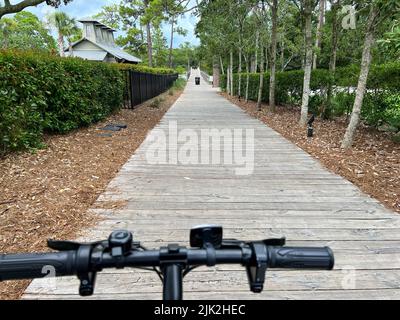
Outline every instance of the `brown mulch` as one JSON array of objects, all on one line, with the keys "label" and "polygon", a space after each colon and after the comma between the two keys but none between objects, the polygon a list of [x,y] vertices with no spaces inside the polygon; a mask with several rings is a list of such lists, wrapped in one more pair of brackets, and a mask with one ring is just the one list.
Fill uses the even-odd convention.
[{"label": "brown mulch", "polygon": [[256,103],[252,101],[246,102],[235,97],[231,97],[224,93],[220,94],[243,109],[250,115],[262,121],[270,127],[317,159],[329,170],[347,179],[357,186],[364,192],[379,200],[388,208],[400,213],[400,144],[392,142],[390,134],[381,132],[376,129],[361,124],[355,137],[353,147],[348,150],[341,149],[341,143],[347,127],[346,119],[323,120],[319,118],[314,123],[315,138],[307,138],[306,129],[298,124],[300,117],[300,109],[296,107],[281,106],[273,113],[268,110],[268,105],[262,105],[262,111],[257,110]]},{"label": "brown mulch", "polygon": [[[56,135],[44,137],[47,148],[40,150],[33,154],[28,152],[11,154],[0,160],[0,253],[36,252],[47,251],[46,242],[47,238],[73,239],[79,236],[79,232],[97,221],[97,217],[87,211],[127,160],[144,140],[149,130],[154,127],[182,92],[175,90],[173,97],[167,93],[163,94],[163,102],[156,108],[148,102],[133,110],[122,110],[102,122],[88,128],[78,130],[66,135]],[[0,299],[18,299],[29,283],[28,281],[0,282]],[[112,123],[125,124],[129,127],[119,132],[113,132],[111,137],[98,136],[111,132],[98,130],[106,125]]]}]

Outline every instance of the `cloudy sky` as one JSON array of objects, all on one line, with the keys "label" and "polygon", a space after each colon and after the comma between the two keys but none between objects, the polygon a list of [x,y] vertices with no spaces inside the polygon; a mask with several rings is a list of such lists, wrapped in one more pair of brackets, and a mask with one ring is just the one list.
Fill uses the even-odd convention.
[{"label": "cloudy sky", "polygon": [[[119,3],[119,0],[74,0],[66,6],[59,7],[61,8],[59,9],[66,12],[70,15],[78,19],[84,17],[88,17],[96,14],[101,10],[102,6],[111,4],[115,3]],[[188,15],[179,20],[179,25],[188,31],[187,36],[183,36],[177,35],[174,36],[174,47],[178,46],[182,43],[186,41],[196,45],[200,42],[194,35],[194,29],[196,22],[196,18],[188,14]],[[37,15],[42,18],[48,13],[55,9],[44,4],[41,4],[36,7],[32,7],[27,10]],[[164,33],[169,43],[170,35],[169,33],[170,27],[166,25],[163,26]]]}]

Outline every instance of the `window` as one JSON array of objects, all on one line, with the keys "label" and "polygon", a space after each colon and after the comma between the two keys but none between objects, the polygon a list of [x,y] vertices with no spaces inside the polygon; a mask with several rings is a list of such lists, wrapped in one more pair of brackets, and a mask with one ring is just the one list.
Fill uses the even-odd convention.
[{"label": "window", "polygon": [[100,41],[99,42],[103,40],[102,33],[100,28],[96,27],[95,29],[96,35],[96,41]]},{"label": "window", "polygon": [[90,38],[92,36],[92,32],[91,25],[86,24],[85,27],[85,33],[87,38]]}]

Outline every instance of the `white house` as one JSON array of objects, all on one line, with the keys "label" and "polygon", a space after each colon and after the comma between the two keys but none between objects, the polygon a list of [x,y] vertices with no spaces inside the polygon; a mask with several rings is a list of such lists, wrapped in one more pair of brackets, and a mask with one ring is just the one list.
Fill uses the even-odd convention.
[{"label": "white house", "polygon": [[70,56],[79,57],[88,60],[115,63],[127,63],[136,64],[142,62],[140,59],[127,53],[115,44],[114,34],[115,30],[99,22],[98,20],[90,18],[86,18],[79,20],[83,25],[83,38],[72,44],[72,54],[69,52],[70,48],[65,49],[66,56]]}]

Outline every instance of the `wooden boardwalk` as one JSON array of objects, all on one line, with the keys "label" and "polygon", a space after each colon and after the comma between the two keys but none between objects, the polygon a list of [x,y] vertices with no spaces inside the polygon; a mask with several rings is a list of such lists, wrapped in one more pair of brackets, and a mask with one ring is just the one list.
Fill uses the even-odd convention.
[{"label": "wooden boardwalk", "polygon": [[[98,200],[95,207],[106,207],[109,201],[124,201],[125,207],[118,209],[91,209],[104,219],[84,238],[91,240],[106,238],[112,230],[126,228],[134,232],[134,237],[149,248],[172,242],[188,245],[190,226],[207,223],[223,224],[226,237],[253,240],[286,235],[289,245],[330,246],[335,252],[336,263],[335,270],[329,272],[274,270],[268,271],[264,294],[257,295],[249,292],[245,271],[239,266],[220,266],[215,269],[198,269],[184,279],[185,299],[400,299],[400,218],[346,180],[327,171],[312,157],[257,120],[252,118],[220,96],[208,85],[195,86],[193,77],[198,74],[195,70],[184,93],[110,184],[107,190]],[[173,137],[170,127],[176,121],[179,130],[190,129],[200,133],[202,129],[254,129],[254,173],[249,175],[237,175],[237,165],[173,164],[150,164],[146,155],[152,143],[153,137],[162,130]],[[162,288],[157,275],[142,270],[110,270],[98,276],[95,299],[161,299]],[[77,298],[78,282],[75,278],[56,279],[56,286],[46,280],[35,280],[27,290],[24,299],[66,299]],[[179,149],[185,143],[180,140],[176,146],[171,145],[168,151]],[[214,147],[214,151],[220,151],[224,145]]]}]

